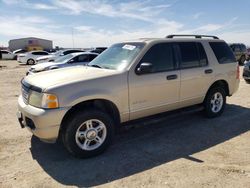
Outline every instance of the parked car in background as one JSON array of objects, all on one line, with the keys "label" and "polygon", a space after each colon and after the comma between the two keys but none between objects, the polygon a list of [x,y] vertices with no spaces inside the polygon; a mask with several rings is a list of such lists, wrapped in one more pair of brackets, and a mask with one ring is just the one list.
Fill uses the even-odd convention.
[{"label": "parked car in background", "polygon": [[66,50],[61,50],[51,54],[47,56],[42,56],[37,58],[36,61],[38,63],[51,62],[55,61],[58,57],[67,55],[72,53],[81,52],[86,52],[83,50],[72,49],[68,49]]},{"label": "parked car in background", "polygon": [[16,54],[22,54],[27,52],[28,51],[23,49],[20,49],[13,51],[13,55],[14,54],[18,55]]},{"label": "parked car in background", "polygon": [[75,156],[85,158],[101,154],[111,143],[116,129],[124,123],[153,115],[194,105],[203,105],[205,115],[209,118],[215,118],[222,114],[226,105],[226,97],[234,94],[238,89],[240,80],[239,67],[231,49],[225,42],[214,36],[206,36],[196,35],[191,38],[184,37],[176,39],[177,35],[172,35],[165,38],[153,39],[141,39],[114,44],[92,61],[86,66],[78,66],[57,70],[51,70],[25,77],[22,81],[22,94],[18,100],[18,109],[17,116],[22,128],[27,127],[32,133],[43,141],[54,142],[61,137],[67,151]]},{"label": "parked car in background", "polygon": [[250,61],[246,62],[248,63],[245,63],[243,70],[243,77],[246,82],[250,84]]},{"label": "parked car in background", "polygon": [[23,54],[27,52],[28,51],[23,49],[19,49],[14,51],[13,50],[13,54],[15,54],[15,55],[14,59],[17,60],[18,53],[19,54]]},{"label": "parked car in background", "polygon": [[80,65],[85,65],[87,64],[97,57],[100,54],[89,52],[80,52],[76,53],[72,53],[58,58],[53,62],[42,63],[35,65],[31,66],[31,67],[27,73],[26,75],[29,75],[44,71],[62,68],[75,66]]},{"label": "parked car in background", "polygon": [[91,52],[97,53],[100,54],[108,48],[106,47],[96,47],[96,48],[90,51]]},{"label": "parked car in background", "polygon": [[14,54],[11,52],[7,50],[0,50],[2,55],[2,59],[8,60],[12,60],[15,59],[15,54]]},{"label": "parked car in background", "polygon": [[246,60],[247,59],[248,59],[247,49],[245,45],[241,43],[234,43],[229,45],[231,48],[236,58],[236,59],[239,63],[239,65],[244,65],[244,63]]},{"label": "parked car in background", "polygon": [[44,56],[48,56],[49,54],[48,52],[44,51],[30,51],[32,52],[28,52],[24,54],[19,54],[17,58],[17,61],[20,63],[24,63],[29,65],[33,65],[36,64],[36,59],[39,57]]},{"label": "parked car in background", "polygon": [[247,48],[247,61],[249,61],[250,59],[250,48]]}]

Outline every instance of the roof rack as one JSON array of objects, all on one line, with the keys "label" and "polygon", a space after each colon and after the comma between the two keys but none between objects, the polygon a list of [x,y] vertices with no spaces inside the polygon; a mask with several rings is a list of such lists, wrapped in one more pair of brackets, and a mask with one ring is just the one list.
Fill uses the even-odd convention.
[{"label": "roof rack", "polygon": [[206,38],[220,39],[216,36],[208,35],[184,35],[186,34],[183,35],[179,34],[181,35],[177,35],[173,34],[175,35],[169,35],[165,37],[167,38],[182,37],[194,37],[200,39],[205,37]]}]

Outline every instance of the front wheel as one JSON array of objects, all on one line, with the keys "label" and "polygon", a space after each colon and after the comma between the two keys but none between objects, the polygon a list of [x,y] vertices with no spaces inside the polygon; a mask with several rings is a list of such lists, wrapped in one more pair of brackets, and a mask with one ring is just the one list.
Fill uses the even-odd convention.
[{"label": "front wheel", "polygon": [[114,135],[114,127],[113,120],[106,114],[101,111],[97,110],[89,110],[86,112],[81,112],[72,117],[67,126],[63,134],[63,138],[64,144],[68,151],[72,154],[77,157],[84,158],[92,157],[97,155],[103,152],[110,144]]},{"label": "front wheel", "polygon": [[205,113],[206,116],[210,118],[212,118],[220,116],[223,112],[225,107],[226,101],[226,97],[225,90],[222,88],[211,88],[208,92],[204,101]]},{"label": "front wheel", "polygon": [[250,80],[245,79],[245,82],[248,84],[250,84]]}]

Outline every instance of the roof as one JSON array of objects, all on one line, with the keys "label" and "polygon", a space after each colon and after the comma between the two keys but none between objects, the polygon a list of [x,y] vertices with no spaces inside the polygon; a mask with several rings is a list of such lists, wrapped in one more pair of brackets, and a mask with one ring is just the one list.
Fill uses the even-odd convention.
[{"label": "roof", "polygon": [[198,41],[196,42],[201,41],[210,41],[208,42],[217,41],[222,41],[224,40],[216,39],[209,39],[205,38],[207,39],[193,38],[140,38],[142,39],[130,40],[126,41],[123,43],[130,42],[143,42],[147,43],[154,42],[159,42],[163,41],[170,42],[170,41],[175,42],[173,41],[180,42],[191,42]]},{"label": "roof", "polygon": [[134,40],[124,41],[127,42],[145,42],[147,43],[155,41],[155,42],[159,41],[176,41],[181,42],[181,41],[185,42],[200,41],[223,41],[218,38],[219,37],[214,36],[202,35],[169,35],[164,38],[142,38]]},{"label": "roof", "polygon": [[11,39],[9,42],[11,41],[20,40],[27,40],[25,39],[30,40],[35,39],[40,40],[44,40],[52,42],[52,40],[45,39],[34,37],[28,37],[24,38],[14,39]]}]

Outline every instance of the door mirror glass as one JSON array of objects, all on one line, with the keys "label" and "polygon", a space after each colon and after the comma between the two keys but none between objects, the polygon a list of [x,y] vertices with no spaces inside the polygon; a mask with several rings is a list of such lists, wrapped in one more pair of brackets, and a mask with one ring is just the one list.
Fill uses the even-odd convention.
[{"label": "door mirror glass", "polygon": [[140,75],[140,74],[144,74],[149,73],[152,71],[152,67],[153,67],[151,63],[145,62],[143,63],[141,63],[139,67],[137,69],[136,73]]}]

